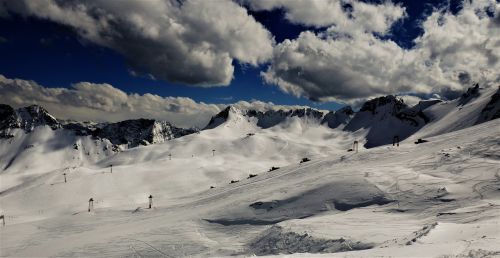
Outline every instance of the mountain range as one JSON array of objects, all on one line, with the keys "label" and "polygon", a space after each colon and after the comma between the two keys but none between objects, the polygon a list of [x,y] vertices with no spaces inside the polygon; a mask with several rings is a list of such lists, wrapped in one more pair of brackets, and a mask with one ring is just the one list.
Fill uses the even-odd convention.
[{"label": "mountain range", "polygon": [[[452,113],[456,116],[453,128],[443,128],[434,134],[456,130],[495,119],[500,117],[500,89],[480,89],[478,84],[470,88],[458,99],[446,102],[439,100],[427,100],[410,107],[401,98],[391,95],[376,98],[365,102],[356,113],[350,106],[334,111],[327,112],[309,108],[286,110],[269,110],[265,111],[247,110],[239,110],[233,106],[229,106],[211,118],[203,130],[213,129],[239,117],[248,121],[252,120],[258,127],[265,129],[284,123],[288,120],[294,118],[300,119],[305,123],[318,123],[333,129],[337,128],[350,132],[355,132],[361,129],[368,129],[366,136],[365,147],[369,148],[391,143],[395,135],[402,141],[422,128],[446,119],[451,119]],[[42,107],[35,105],[16,109],[4,104],[0,104],[0,137],[7,138],[14,136],[9,132],[13,129],[21,129],[26,133],[30,133],[38,126],[47,126],[54,130],[62,129],[74,132],[77,136],[91,136],[98,139],[107,140],[113,145],[115,150],[160,143],[200,131],[195,128],[186,129],[177,127],[166,121],[161,121],[150,119],[134,119],[113,123],[76,122],[58,120]]]}]

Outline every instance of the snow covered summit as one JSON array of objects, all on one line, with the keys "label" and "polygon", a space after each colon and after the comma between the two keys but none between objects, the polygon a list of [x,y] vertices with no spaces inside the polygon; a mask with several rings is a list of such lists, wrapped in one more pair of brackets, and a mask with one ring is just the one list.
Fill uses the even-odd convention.
[{"label": "snow covered summit", "polygon": [[[229,106],[211,118],[208,124],[204,129],[213,129],[227,122],[243,121],[252,122],[259,127],[265,129],[281,124],[287,123],[292,119],[298,119],[305,123],[320,124],[325,123],[329,124],[340,123],[344,123],[352,113],[351,107],[346,107],[336,112],[332,111],[326,113],[326,112],[311,108],[302,108],[285,110],[281,109],[273,110],[274,109],[264,111],[249,109],[240,109],[233,106]],[[329,114],[329,116],[325,118],[325,114]],[[339,115],[332,115],[337,113]]]},{"label": "snow covered summit", "polygon": [[370,100],[363,104],[361,108],[348,123],[344,129],[348,131],[354,132],[364,128],[370,129],[366,135],[366,142],[365,147],[369,148],[391,143],[396,135],[400,139],[405,139],[412,134],[424,126],[430,120],[420,108],[418,105],[412,108],[407,105],[400,99],[394,96],[390,95]]},{"label": "snow covered summit", "polygon": [[[437,134],[461,129],[500,117],[500,91],[492,87],[480,87],[476,84],[465,92],[460,98],[449,101],[445,101],[434,99],[421,101],[413,106],[409,106],[401,99],[396,96],[390,95],[376,98],[366,101],[356,113],[348,106],[336,111],[327,112],[309,108],[285,110],[271,110],[263,111],[239,109],[233,106],[229,106],[213,117],[204,129],[213,129],[223,125],[232,127],[235,131],[245,127],[237,127],[239,123],[249,123],[263,129],[273,128],[277,126],[287,127],[291,130],[321,124],[333,129],[337,129],[359,135],[366,149],[392,143],[395,137],[402,141],[414,135],[422,137],[433,136]],[[433,129],[440,128],[438,131],[430,133]]]}]

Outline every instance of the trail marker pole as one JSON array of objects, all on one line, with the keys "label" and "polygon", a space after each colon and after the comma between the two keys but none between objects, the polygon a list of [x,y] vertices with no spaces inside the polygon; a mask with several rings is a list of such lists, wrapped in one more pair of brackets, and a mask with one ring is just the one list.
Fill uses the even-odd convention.
[{"label": "trail marker pole", "polygon": [[149,209],[153,208],[152,207],[152,198],[153,198],[151,194],[148,198],[149,198]]},{"label": "trail marker pole", "polygon": [[64,183],[67,183],[66,174],[67,173],[63,173],[64,179]]},{"label": "trail marker pole", "polygon": [[111,163],[110,168],[110,173],[114,172],[113,171],[113,165]]},{"label": "trail marker pole", "polygon": [[215,156],[215,151],[217,150],[213,149],[212,152],[213,152],[213,156]]},{"label": "trail marker pole", "polygon": [[88,211],[89,213],[92,209],[93,211],[93,198],[90,198],[89,201]]},{"label": "trail marker pole", "polygon": [[353,151],[354,149],[357,154],[358,152],[358,141],[354,141],[353,146]]},{"label": "trail marker pole", "polygon": [[0,215],[0,219],[2,219],[2,225],[5,226],[5,216],[4,215]]}]

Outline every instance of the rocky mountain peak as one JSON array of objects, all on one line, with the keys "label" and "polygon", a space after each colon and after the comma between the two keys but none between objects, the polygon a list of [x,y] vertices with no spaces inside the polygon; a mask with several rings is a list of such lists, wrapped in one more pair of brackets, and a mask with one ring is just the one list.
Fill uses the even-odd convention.
[{"label": "rocky mountain peak", "polygon": [[178,128],[166,121],[161,121],[150,119],[133,119],[114,123],[108,123],[92,132],[92,135],[101,138],[105,138],[115,145],[126,145],[129,147],[135,147],[141,145],[145,145],[161,143],[176,138],[196,132],[194,129],[188,129]]},{"label": "rocky mountain peak", "polygon": [[0,104],[0,137],[5,138],[13,137],[8,130],[13,129],[21,129],[28,133],[34,130],[35,127],[42,126],[48,126],[54,130],[61,128],[72,131],[79,136],[91,136],[102,139],[107,139],[115,145],[127,145],[127,147],[135,147],[139,145],[146,145],[160,143],[198,131],[194,129],[185,129],[176,127],[166,121],[161,121],[150,119],[134,119],[113,123],[87,123],[71,122],[62,124],[43,107],[36,105],[15,109],[8,105]]},{"label": "rocky mountain peak", "polygon": [[48,126],[54,129],[61,128],[61,125],[56,118],[49,114],[47,110],[42,107],[37,105],[33,105],[26,107],[15,109],[8,105],[0,104],[0,130],[19,128],[27,132],[31,132],[35,127],[40,126]]},{"label": "rocky mountain peak", "polygon": [[342,124],[347,124],[353,116],[354,112],[350,106],[346,106],[336,111],[331,111],[326,114],[323,119],[321,123],[326,125],[331,128],[336,128]]},{"label": "rocky mountain peak", "polygon": [[268,128],[276,125],[284,121],[289,118],[297,117],[299,118],[303,118],[308,121],[321,121],[324,114],[320,111],[315,109],[309,108],[300,108],[298,109],[283,110],[281,109],[277,110],[273,110],[261,111],[251,110],[247,111],[246,116],[250,117],[254,117],[258,119],[257,125],[262,128]]},{"label": "rocky mountain peak", "polygon": [[223,110],[219,112],[219,113],[212,117],[207,125],[204,129],[212,129],[220,125],[228,120],[230,115],[229,116],[230,112],[235,112],[236,109],[232,106],[228,106]]},{"label": "rocky mountain peak", "polygon": [[261,111],[252,109],[246,110],[241,110],[233,106],[228,106],[223,110],[211,118],[211,119],[207,125],[204,129],[212,129],[222,124],[231,119],[232,116],[241,116],[249,118],[255,118],[259,127],[264,128],[268,128],[276,125],[280,123],[289,118],[296,117],[305,119],[309,121],[313,120],[319,122],[320,122],[324,115],[324,112],[311,108],[302,108],[285,110],[281,109]]},{"label": "rocky mountain peak", "polygon": [[368,111],[373,113],[371,114],[375,114],[383,110],[384,112],[388,112],[394,115],[395,114],[404,108],[408,107],[404,102],[403,100],[392,95],[387,95],[389,96],[384,96],[376,98],[369,100],[363,104],[359,112]]}]

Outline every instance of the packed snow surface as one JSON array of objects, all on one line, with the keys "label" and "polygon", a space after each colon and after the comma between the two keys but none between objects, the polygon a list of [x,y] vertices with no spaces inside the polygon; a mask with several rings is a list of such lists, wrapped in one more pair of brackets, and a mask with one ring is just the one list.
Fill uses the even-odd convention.
[{"label": "packed snow surface", "polygon": [[[114,152],[109,140],[76,135],[68,130],[54,130],[48,126],[38,126],[28,133],[20,129],[11,130],[12,137],[0,139],[0,213],[4,216],[6,225],[0,228],[0,256],[83,256],[112,257],[261,256],[332,257],[415,256],[500,256],[500,119],[475,125],[476,119],[463,127],[458,122],[477,117],[493,94],[488,94],[466,103],[445,102],[432,104],[423,111],[431,120],[397,147],[391,144],[368,149],[361,147],[370,128],[361,128],[353,132],[330,128],[321,123],[321,119],[304,119],[299,116],[287,117],[275,125],[264,128],[258,125],[257,116],[246,116],[237,110],[228,109],[228,115],[214,120],[214,127],[162,143]],[[355,140],[361,141],[359,151],[347,151]],[[425,138],[426,143],[414,144],[416,138]],[[148,209],[148,198],[151,194],[153,207]],[[90,197],[94,207],[88,211]],[[384,132],[379,126],[377,134]]]}]

